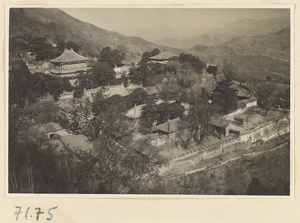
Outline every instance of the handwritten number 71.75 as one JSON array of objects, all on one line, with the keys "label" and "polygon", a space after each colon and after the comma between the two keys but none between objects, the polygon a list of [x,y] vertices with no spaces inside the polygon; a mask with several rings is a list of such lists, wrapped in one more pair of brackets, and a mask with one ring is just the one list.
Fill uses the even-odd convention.
[{"label": "handwritten number 71.75", "polygon": [[[40,215],[42,215],[46,213],[39,207],[38,207],[34,209],[35,211],[35,215],[36,221],[39,221],[40,217]],[[48,217],[46,219],[47,221],[51,221],[53,217],[53,213],[50,212],[59,207],[57,206],[55,207],[49,208],[47,213]],[[16,215],[16,221],[20,220],[19,219],[19,216],[22,212],[23,214],[22,207],[20,206],[14,206],[19,210],[16,210],[14,214]],[[27,207],[25,214],[25,219],[27,220],[29,218],[34,217],[31,215],[29,215],[30,209],[30,207]]]}]

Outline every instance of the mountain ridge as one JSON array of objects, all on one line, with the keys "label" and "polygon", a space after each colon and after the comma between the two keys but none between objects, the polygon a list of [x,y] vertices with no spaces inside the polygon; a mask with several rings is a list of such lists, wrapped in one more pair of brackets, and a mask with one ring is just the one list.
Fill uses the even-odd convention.
[{"label": "mountain ridge", "polygon": [[72,41],[80,45],[82,50],[81,54],[88,55],[97,56],[104,47],[113,47],[111,48],[125,47],[128,61],[138,61],[140,57],[145,51],[154,49],[155,48],[164,49],[176,54],[179,54],[181,51],[175,48],[155,44],[138,37],[128,37],[113,31],[109,31],[86,22],[81,21],[58,9],[52,8],[10,8],[10,21],[9,38],[20,37],[25,39],[29,37],[31,38],[46,37],[53,42],[62,41]]},{"label": "mountain ridge", "polygon": [[289,83],[290,75],[290,26],[276,32],[265,35],[238,37],[232,39],[224,43],[196,51],[194,47],[192,53],[208,63],[213,64],[228,62],[234,65],[238,71],[237,72],[249,77],[255,77],[258,79],[263,79],[269,76],[274,77],[274,80],[279,83]]},{"label": "mountain ridge", "polygon": [[229,23],[220,28],[214,30],[203,34],[193,38],[166,38],[159,40],[155,41],[155,43],[169,46],[170,47],[175,47],[185,49],[191,48],[195,45],[203,45],[209,47],[227,42],[233,38],[238,37],[264,35],[276,32],[286,27],[290,26],[290,17],[279,17],[277,18],[272,18],[260,20],[252,19],[244,19]]}]

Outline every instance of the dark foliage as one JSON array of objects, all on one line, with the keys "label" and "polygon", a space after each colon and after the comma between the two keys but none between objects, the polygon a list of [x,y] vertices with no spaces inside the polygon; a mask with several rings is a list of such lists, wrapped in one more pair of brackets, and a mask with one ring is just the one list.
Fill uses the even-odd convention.
[{"label": "dark foliage", "polygon": [[104,47],[100,53],[99,60],[99,61],[108,63],[109,65],[112,69],[117,66],[119,66],[121,65],[123,60],[125,60],[125,53],[120,51],[117,49],[113,49],[113,50],[109,47],[105,47],[105,49]]},{"label": "dark foliage", "polygon": [[237,109],[237,101],[236,92],[234,89],[230,88],[231,82],[230,80],[226,79],[222,81],[217,83],[217,85],[212,95],[212,101],[218,108],[220,114],[226,114]]},{"label": "dark foliage", "polygon": [[209,65],[206,69],[207,73],[215,75],[217,74],[218,67],[217,66],[213,66]]},{"label": "dark foliage", "polygon": [[184,112],[184,107],[178,103],[170,103],[172,104],[166,103],[162,103],[158,105],[155,104],[150,102],[145,106],[143,108],[140,120],[140,126],[139,130],[142,134],[146,134],[150,132],[154,122],[158,124],[160,124],[164,123],[169,119],[174,119],[178,117],[182,117]]},{"label": "dark foliage", "polygon": [[62,51],[63,53],[64,49],[72,49],[77,53],[81,50],[81,46],[78,44],[72,41],[66,41],[68,42],[60,41],[59,41],[57,45],[57,47],[61,53]]},{"label": "dark foliage", "polygon": [[267,115],[267,113],[271,108],[272,107],[275,100],[274,97],[274,93],[275,87],[274,83],[269,81],[265,81],[265,82],[260,83],[257,88],[256,94],[258,99],[258,106],[259,106],[264,109],[265,109],[265,115]]},{"label": "dark foliage", "polygon": [[75,98],[82,98],[82,97],[84,94],[84,89],[81,87],[77,87],[74,89],[73,96]]},{"label": "dark foliage", "polygon": [[156,84],[161,82],[163,78],[165,73],[165,69],[164,69],[166,65],[158,63],[142,63],[139,67],[135,68],[131,68],[129,72],[129,76],[131,80],[132,83],[137,84],[141,84],[144,86],[142,87],[152,86],[156,85]]},{"label": "dark foliage", "polygon": [[149,52],[149,51],[144,52],[139,63],[137,64],[140,65],[147,63],[149,60],[150,62],[150,57],[156,56],[157,55],[161,53],[161,51],[157,48],[153,49],[153,50]]},{"label": "dark foliage", "polygon": [[134,89],[130,95],[128,95],[128,109],[132,108],[135,104],[137,106],[143,104],[145,104],[149,101],[147,100],[151,100],[151,98],[146,91],[142,88],[136,88],[135,91]]},{"label": "dark foliage", "polygon": [[181,53],[179,57],[179,62],[183,64],[185,64],[189,63],[192,67],[197,73],[201,73],[204,66],[204,63],[197,57],[191,54],[187,54]]},{"label": "dark foliage", "polygon": [[112,67],[108,62],[98,61],[92,67],[92,76],[91,76],[93,81],[96,86],[106,85],[110,83],[111,81],[115,79],[115,76],[116,74]]},{"label": "dark foliage", "polygon": [[35,102],[40,98],[45,95],[46,91],[47,91],[44,87],[44,82],[42,78],[39,74],[31,74],[28,69],[26,65],[22,62],[20,62],[20,64],[17,70],[14,70],[10,72],[9,77],[9,104],[11,105],[15,104],[19,106],[24,107],[24,106],[26,102],[30,103],[34,103]]}]

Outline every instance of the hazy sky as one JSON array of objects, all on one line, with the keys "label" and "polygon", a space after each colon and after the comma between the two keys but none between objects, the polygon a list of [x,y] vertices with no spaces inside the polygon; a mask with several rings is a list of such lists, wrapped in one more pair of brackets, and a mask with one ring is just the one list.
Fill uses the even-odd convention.
[{"label": "hazy sky", "polygon": [[127,36],[138,36],[150,41],[154,41],[158,39],[169,37],[181,37],[187,34],[190,36],[200,34],[211,28],[216,28],[221,27],[228,23],[234,22],[243,19],[258,19],[256,20],[278,17],[284,17],[289,16],[289,9],[221,9],[217,9],[181,8],[62,8],[61,10],[78,19],[84,21],[91,23],[101,28],[106,29],[111,31],[115,31]]}]

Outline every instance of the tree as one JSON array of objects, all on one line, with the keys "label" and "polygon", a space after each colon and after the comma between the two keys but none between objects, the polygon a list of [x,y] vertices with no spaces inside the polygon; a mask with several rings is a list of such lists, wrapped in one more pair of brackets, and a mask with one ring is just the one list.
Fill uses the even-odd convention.
[{"label": "tree", "polygon": [[159,49],[155,49],[150,52],[148,51],[144,52],[140,61],[138,64],[138,67],[133,66],[130,70],[129,72],[129,76],[132,84],[141,84],[144,86],[142,87],[152,86],[156,85],[156,84],[161,82],[163,78],[163,74],[165,74],[165,69],[166,65],[164,64],[156,63],[150,62],[152,63],[147,63],[150,61],[150,57],[154,56],[160,53]]},{"label": "tree", "polygon": [[57,48],[61,51],[59,52],[63,52],[65,48],[66,49],[72,49],[77,53],[81,50],[81,46],[76,43],[77,42],[69,41],[66,42],[58,41]]},{"label": "tree", "polygon": [[121,52],[120,50],[116,49],[112,50],[110,47],[106,47],[101,50],[99,58],[99,61],[103,62],[108,63],[108,64],[112,69],[116,67],[116,66],[120,66],[125,58],[125,52]]},{"label": "tree", "polygon": [[[89,102],[88,100],[84,101],[79,101],[74,99],[69,102],[70,107],[66,108],[59,118],[60,125],[64,128],[68,130],[73,132],[77,132],[82,130],[82,123],[85,123],[89,121],[89,116],[91,113],[90,109]],[[88,134],[85,135],[89,136]]]},{"label": "tree", "polygon": [[[155,184],[154,180],[158,177],[158,173],[154,165],[148,157],[139,152],[140,148],[135,149],[135,148],[123,145],[115,141],[107,140],[109,139],[101,137],[94,142],[94,148],[96,156],[98,160],[96,167],[95,173],[96,173],[95,177],[99,185],[104,189],[101,189],[108,192],[106,193],[145,193],[149,186]],[[145,144],[141,146],[145,147]]]},{"label": "tree", "polygon": [[169,73],[167,73],[166,76],[159,87],[157,87],[157,89],[160,93],[160,98],[166,101],[177,99],[179,98],[180,91],[180,87],[178,85],[177,81],[174,77],[174,76]]},{"label": "tree", "polygon": [[144,65],[141,65],[143,74],[143,79],[142,83],[144,87],[157,85],[159,83],[163,80],[165,72],[164,69],[166,65],[165,64],[155,63],[148,63]]},{"label": "tree", "polygon": [[71,92],[73,89],[68,79],[64,77],[65,78],[61,78],[61,85],[63,90],[69,92]]},{"label": "tree", "polygon": [[107,114],[110,115],[120,115],[124,114],[127,110],[127,105],[126,107],[127,102],[126,98],[123,97],[119,95],[114,95],[108,98],[105,96],[103,91],[99,91],[94,97],[94,100],[92,104],[92,110],[94,115],[96,116],[101,114],[102,112]]},{"label": "tree", "polygon": [[109,83],[115,78],[116,73],[115,72],[108,62],[98,61],[92,66],[93,77],[94,81],[95,82],[97,86],[110,84]]},{"label": "tree", "polygon": [[127,110],[127,103],[126,99],[119,95],[115,95],[111,97],[107,98],[105,95],[103,90],[99,90],[96,94],[93,99],[92,107],[93,117],[94,115],[93,124],[94,128],[99,129],[99,131],[95,132],[95,135],[93,138],[97,138],[96,136],[101,135],[105,135],[109,138],[125,141],[127,142],[131,140],[132,127],[130,122],[126,119],[125,113]]},{"label": "tree", "polygon": [[139,132],[140,132],[143,134],[147,134],[151,132],[151,128],[152,128],[154,122],[158,120],[159,116],[157,112],[157,109],[154,103],[148,103],[147,105],[142,108],[142,112],[141,112]]},{"label": "tree", "polygon": [[129,74],[128,75],[130,79],[131,83],[139,85],[143,83],[144,76],[143,75],[142,69],[144,69],[147,67],[145,66],[140,66],[139,68],[133,67],[132,66],[129,70]]},{"label": "tree", "polygon": [[178,103],[170,103],[172,104],[166,103],[162,103],[158,105],[154,104],[151,100],[147,105],[143,107],[140,119],[140,124],[139,131],[143,134],[147,134],[151,132],[151,129],[154,123],[160,124],[164,123],[169,119],[174,119],[178,117],[182,117],[184,112],[184,107]]},{"label": "tree", "polygon": [[150,57],[156,56],[157,55],[161,53],[161,51],[157,48],[153,49],[153,50],[149,52],[149,51],[144,52],[139,63],[137,64],[139,65],[146,64],[149,60],[150,62]]},{"label": "tree", "polygon": [[9,104],[10,106],[16,104],[17,106],[24,107],[26,103],[34,103],[38,101],[39,99],[45,95],[47,90],[45,88],[43,82],[43,80],[40,74],[31,74],[28,69],[26,65],[22,62],[20,62],[19,67],[18,69],[14,70],[12,70],[9,74]]},{"label": "tree", "polygon": [[237,101],[236,92],[234,89],[230,88],[231,82],[230,80],[226,79],[218,83],[212,95],[212,101],[215,105],[219,107],[219,113],[222,114],[226,114],[237,109]]},{"label": "tree", "polygon": [[111,97],[107,98],[105,94],[105,89],[100,89],[93,98],[93,103],[90,102],[89,99],[81,100],[72,100],[70,104],[72,106],[68,109],[66,109],[64,116],[60,117],[61,126],[71,131],[75,132],[79,132],[85,135],[92,141],[99,137],[101,135],[107,135],[108,138],[116,139],[127,142],[131,140],[132,127],[131,125],[124,115],[127,110],[127,104],[126,99],[119,95],[115,95]]},{"label": "tree", "polygon": [[186,118],[188,129],[193,137],[195,142],[199,144],[203,141],[203,140],[209,133],[209,124],[211,119],[217,112],[217,108],[214,104],[210,103],[209,104],[209,99],[210,95],[209,94],[205,88],[192,88],[190,94],[190,101],[191,107],[189,111],[189,113]]},{"label": "tree", "polygon": [[139,67],[135,68],[131,68],[129,72],[129,76],[131,80],[132,83],[137,84],[142,84],[144,88],[145,87],[149,86],[153,86],[161,82],[163,79],[165,64],[155,63],[141,63]]},{"label": "tree", "polygon": [[139,105],[148,103],[148,100],[150,100],[148,93],[142,88],[137,88],[132,91],[132,92],[128,97],[128,108],[131,108],[135,105]]},{"label": "tree", "polygon": [[195,72],[200,73],[201,73],[204,66],[204,63],[198,58],[200,57],[197,57],[191,54],[187,54],[181,53],[179,57],[179,61],[180,63],[185,64],[189,63],[195,71]]},{"label": "tree", "polygon": [[35,123],[44,124],[51,122],[54,122],[58,121],[59,109],[58,105],[51,100],[48,100],[44,101],[40,101],[34,104],[29,105],[26,110],[26,112],[31,119],[35,121]]},{"label": "tree", "polygon": [[[34,135],[31,134],[33,127],[39,122],[43,123],[49,121],[49,118],[54,118],[56,117],[49,117],[52,111],[54,115],[56,111],[51,109],[57,105],[49,102],[40,102],[37,104],[27,105],[23,108],[14,106],[10,107],[9,118],[9,140],[8,144],[9,146],[8,161],[9,175],[8,173],[9,181],[9,192],[14,193],[50,193],[59,192],[62,188],[61,181],[62,179],[58,167],[56,160],[55,147],[45,141],[41,142],[37,141],[40,133],[38,132]],[[46,111],[49,114],[41,114]],[[43,105],[47,105],[44,108]]]},{"label": "tree", "polygon": [[84,89],[81,87],[76,87],[74,90],[73,94],[73,98],[82,98],[84,94]]},{"label": "tree", "polygon": [[206,70],[209,74],[213,74],[215,77],[217,74],[218,67],[216,66],[209,65],[206,69]]},{"label": "tree", "polygon": [[189,113],[187,117],[187,121],[189,129],[193,136],[194,141],[199,144],[202,142],[205,137],[209,134],[208,130],[210,121],[213,116],[216,112],[215,107],[211,104],[204,102],[198,101],[197,103],[192,106]]},{"label": "tree", "polygon": [[260,84],[259,85],[256,93],[258,100],[258,105],[265,110],[265,114],[264,114],[266,117],[268,110],[272,107],[274,99],[273,93],[275,88],[275,85],[271,82],[264,82]]},{"label": "tree", "polygon": [[182,116],[184,112],[184,107],[178,103],[162,103],[158,105],[157,104],[156,109],[159,116],[159,117],[157,120],[157,124],[161,124],[166,122],[166,121],[170,119],[174,119]]},{"label": "tree", "polygon": [[35,60],[38,61],[42,61],[49,60],[56,57],[58,52],[57,53],[57,49],[53,47],[50,43],[48,43],[46,38],[44,37],[40,37],[42,38],[37,38],[33,40],[32,39],[30,43],[31,53],[32,51],[35,55]]},{"label": "tree", "polygon": [[[192,138],[193,138],[192,132],[188,130],[189,131],[186,131],[180,132],[176,134],[176,138],[178,139],[178,145],[183,146],[183,148],[188,149],[189,146]],[[172,151],[171,155],[173,156],[173,148],[172,146]]]},{"label": "tree", "polygon": [[15,141],[10,143],[9,148],[9,193],[51,193],[58,192],[60,189],[59,178],[57,166],[55,158],[54,150],[51,145],[44,145],[43,150],[35,143],[29,139],[24,142],[19,142]]},{"label": "tree", "polygon": [[58,169],[59,175],[61,178],[59,182],[59,189],[54,192],[65,193],[95,193],[99,190],[98,186],[95,181],[96,181],[95,176],[95,167],[97,160],[93,153],[90,151],[86,151],[79,149],[75,151],[70,149],[66,144],[64,146],[56,158],[56,165]]},{"label": "tree", "polygon": [[45,74],[43,75],[44,81],[43,83],[45,90],[51,94],[55,102],[57,102],[59,100],[60,94],[64,93],[63,92],[62,84],[59,78],[57,77],[52,76],[48,74]]}]

